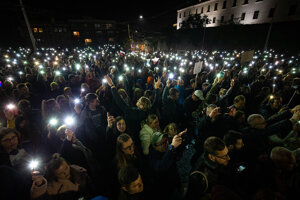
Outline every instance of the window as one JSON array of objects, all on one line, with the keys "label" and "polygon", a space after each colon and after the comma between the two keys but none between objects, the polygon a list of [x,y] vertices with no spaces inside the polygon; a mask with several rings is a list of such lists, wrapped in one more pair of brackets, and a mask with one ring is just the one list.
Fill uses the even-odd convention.
[{"label": "window", "polygon": [[62,32],[63,31],[61,27],[59,27],[58,30],[58,32]]},{"label": "window", "polygon": [[241,18],[241,20],[244,20],[245,18],[245,14],[247,13],[242,13]]},{"label": "window", "polygon": [[295,15],[297,7],[297,5],[295,4],[293,5],[291,5],[289,9],[288,16],[290,16]]},{"label": "window", "polygon": [[244,0],[243,6],[244,5],[249,3],[248,0]]},{"label": "window", "polygon": [[74,36],[79,37],[79,32],[78,31],[74,31],[73,34]]},{"label": "window", "polygon": [[207,12],[210,12],[210,5],[208,5]]},{"label": "window", "polygon": [[191,12],[190,10],[189,13],[189,17],[191,13]]},{"label": "window", "polygon": [[181,18],[181,13],[179,13],[179,18]]},{"label": "window", "polygon": [[224,16],[221,16],[221,23],[224,22]]},{"label": "window", "polygon": [[198,7],[195,12],[195,14],[198,14]]},{"label": "window", "polygon": [[217,22],[216,21],[216,17],[213,18],[213,23]]},{"label": "window", "polygon": [[256,0],[256,2],[260,2],[264,0]]},{"label": "window", "polygon": [[93,41],[90,39],[85,39],[85,44],[91,43]]},{"label": "window", "polygon": [[231,16],[231,20],[232,22],[234,18],[234,14],[232,14]]},{"label": "window", "polygon": [[201,10],[201,15],[203,13],[204,7],[202,7]]},{"label": "window", "polygon": [[33,29],[35,33],[38,32],[38,28],[33,28]]},{"label": "window", "polygon": [[43,32],[43,29],[42,28],[38,28],[38,32],[41,33]]},{"label": "window", "polygon": [[106,24],[106,29],[108,29],[112,28],[112,24]]},{"label": "window", "polygon": [[223,4],[222,9],[226,9],[226,7],[227,1],[224,1]]},{"label": "window", "polygon": [[233,4],[232,7],[235,7],[237,3],[237,0],[233,0]]},{"label": "window", "polygon": [[218,3],[215,3],[214,11],[216,11],[218,7]]},{"label": "window", "polygon": [[95,29],[100,29],[101,27],[101,25],[99,24],[94,24]]},{"label": "window", "polygon": [[269,12],[269,13],[268,17],[271,18],[272,18],[274,14],[275,8],[271,8]]},{"label": "window", "polygon": [[253,19],[258,19],[259,11],[255,11],[253,17]]}]

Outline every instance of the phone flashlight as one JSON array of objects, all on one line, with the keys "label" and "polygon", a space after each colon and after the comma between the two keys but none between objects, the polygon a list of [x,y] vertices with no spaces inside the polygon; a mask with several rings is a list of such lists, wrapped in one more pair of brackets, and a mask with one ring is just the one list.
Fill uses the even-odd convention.
[{"label": "phone flashlight", "polygon": [[55,118],[51,118],[53,119],[50,119],[49,124],[52,126],[56,126],[58,122],[59,121]]},{"label": "phone flashlight", "polygon": [[169,79],[173,79],[174,78],[174,74],[172,73],[171,72],[168,76]]},{"label": "phone flashlight", "polygon": [[74,118],[70,116],[69,116],[65,118],[65,121],[64,121],[67,126],[72,126],[75,122]]},{"label": "phone flashlight", "polygon": [[74,101],[75,104],[79,104],[80,103],[80,99],[79,98],[75,98]]},{"label": "phone flashlight", "polygon": [[35,169],[39,166],[39,162],[37,160],[33,160],[29,163],[29,167],[33,172],[34,170]]},{"label": "phone flashlight", "polygon": [[15,105],[10,103],[9,105],[8,103],[7,107],[6,105],[7,109],[11,110],[15,108],[16,106]]}]

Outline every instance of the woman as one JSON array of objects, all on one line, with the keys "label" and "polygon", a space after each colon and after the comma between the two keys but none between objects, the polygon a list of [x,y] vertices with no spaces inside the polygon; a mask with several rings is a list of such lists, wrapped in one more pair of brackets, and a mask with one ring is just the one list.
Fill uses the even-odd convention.
[{"label": "woman", "polygon": [[0,131],[0,142],[1,140],[0,149],[0,165],[6,165],[14,168],[18,170],[19,171],[28,169],[26,165],[30,159],[29,155],[23,148],[19,147],[19,140],[18,133],[15,129],[9,128],[2,128]]},{"label": "woman", "polygon": [[145,122],[143,126],[142,124],[142,128],[140,131],[139,138],[140,138],[142,150],[144,155],[148,155],[149,153],[149,149],[152,137],[152,135],[156,132],[160,132],[159,122],[158,118],[155,114],[151,114],[147,116],[146,123]]},{"label": "woman", "polygon": [[61,157],[57,154],[54,154],[52,158],[46,166],[45,177],[36,174],[36,172],[33,173],[33,183],[31,189],[31,198],[34,199],[38,198],[41,199],[78,199],[82,197],[89,199],[94,196],[93,186],[87,173],[85,169],[81,167],[74,165],[70,165]]}]

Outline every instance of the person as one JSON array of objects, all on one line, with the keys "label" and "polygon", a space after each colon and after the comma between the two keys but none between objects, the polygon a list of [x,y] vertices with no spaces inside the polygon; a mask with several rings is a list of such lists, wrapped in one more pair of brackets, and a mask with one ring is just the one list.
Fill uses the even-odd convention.
[{"label": "person", "polygon": [[158,118],[155,114],[151,114],[147,116],[146,123],[145,122],[143,126],[142,124],[142,128],[140,131],[139,138],[141,141],[141,145],[144,156],[149,154],[149,148],[151,143],[152,135],[156,132],[160,132],[159,122]]},{"label": "person", "polygon": [[0,142],[1,140],[0,147],[0,165],[5,165],[11,167],[12,167],[21,173],[28,174],[26,168],[27,170],[27,164],[31,157],[29,153],[23,148],[20,146],[19,141],[18,133],[15,129],[9,128],[1,128],[0,131]]},{"label": "person", "polygon": [[187,97],[184,101],[184,110],[187,117],[187,122],[192,121],[192,112],[194,112],[200,105],[204,99],[203,94],[204,93],[200,90],[195,90],[193,94]]},{"label": "person", "polygon": [[170,80],[168,79],[165,87],[163,91],[162,98],[162,122],[163,126],[164,126],[172,122],[174,122],[178,124],[180,116],[180,114],[178,102],[179,94],[178,90],[174,88],[170,88],[171,86]]},{"label": "person", "polygon": [[57,154],[53,154],[52,158],[46,165],[45,177],[34,172],[32,176],[33,181],[31,189],[31,198],[34,199],[77,199],[82,197],[87,198],[92,198],[95,194],[93,185],[87,173],[86,169],[79,166],[73,165],[69,165],[62,157]]},{"label": "person", "polygon": [[176,158],[176,149],[181,145],[182,141],[182,136],[188,131],[185,130],[174,136],[170,145],[169,145],[168,141],[168,137],[166,134],[158,133],[154,133],[151,141],[151,145],[149,153],[149,158],[148,156],[152,180],[153,185],[152,186],[153,193],[160,194],[160,199],[180,199],[183,194],[181,188],[180,180],[176,164],[177,159]]},{"label": "person", "polygon": [[229,164],[230,158],[228,154],[228,149],[225,144],[223,140],[215,136],[211,136],[206,139],[204,143],[204,153],[198,158],[196,162],[192,167],[191,173],[189,178],[188,191],[187,189],[186,199],[195,199],[203,197],[211,193],[212,188],[217,185],[223,185],[228,187],[228,181],[230,176],[226,170],[226,166]]},{"label": "person", "polygon": [[232,130],[230,130],[224,135],[223,140],[225,143],[228,149],[229,153],[228,153],[231,159],[231,162],[235,162],[239,157],[239,153],[244,146],[243,140],[242,133]]},{"label": "person", "polygon": [[261,106],[260,110],[260,114],[266,119],[268,119],[279,112],[282,105],[281,104],[280,98],[275,96],[276,97],[270,98],[268,99],[268,103],[264,105]]},{"label": "person", "polygon": [[144,191],[144,186],[143,181],[141,175],[135,167],[131,165],[127,165],[122,167],[119,171],[118,175],[118,179],[121,186],[120,192],[118,198],[118,200],[140,200],[144,199],[142,195],[143,189]]},{"label": "person", "polygon": [[79,124],[76,129],[75,133],[79,140],[83,142],[83,144],[94,152],[95,157],[100,163],[104,163],[105,151],[104,153],[105,147],[105,141],[107,122],[107,113],[105,108],[99,104],[98,96],[94,93],[89,93],[85,96],[86,106],[83,110],[80,115]]},{"label": "person", "polygon": [[[112,91],[113,98],[120,109],[124,112],[124,116],[127,122],[128,126],[133,133],[133,137],[137,142],[138,140],[139,126],[136,125],[139,124],[147,117],[149,113],[148,113],[152,106],[150,101],[147,97],[142,97],[137,101],[136,106],[138,107],[134,107],[128,106],[120,96],[112,81],[112,80],[109,76],[105,76],[106,81],[107,80],[108,84],[111,88],[111,93]],[[160,83],[160,79],[159,78],[157,82],[155,82],[155,87],[156,95],[158,98],[158,91]]]}]

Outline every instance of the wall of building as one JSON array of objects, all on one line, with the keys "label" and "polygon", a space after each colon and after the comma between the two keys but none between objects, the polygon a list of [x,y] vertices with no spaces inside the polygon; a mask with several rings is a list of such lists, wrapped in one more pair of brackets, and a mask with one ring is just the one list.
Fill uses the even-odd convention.
[{"label": "wall of building", "polygon": [[[239,24],[255,24],[268,23],[272,20],[272,16],[270,16],[270,10],[275,8],[275,5],[277,5],[277,9],[274,13],[274,17],[273,21],[276,22],[287,21],[300,20],[300,5],[299,0],[248,0],[246,4],[244,0],[211,0],[206,2],[205,2],[185,8],[177,11],[177,29],[179,29],[181,24],[184,20],[188,19],[189,15],[197,14],[206,15],[211,21],[211,23],[206,25],[208,27],[212,27],[219,26],[227,22],[231,21],[233,14],[233,22]],[[291,10],[295,5],[295,12],[293,15],[289,15]],[[258,15],[257,19],[253,19],[255,11],[258,11]],[[223,8],[224,1],[226,2],[226,8]],[[245,17],[246,18],[242,19],[242,14],[245,13]],[[236,1],[236,7],[232,4]],[[217,2],[217,10],[214,9]],[[208,13],[208,8],[210,5],[210,10]],[[201,14],[202,7],[204,12]],[[221,20],[223,15],[223,21]]]}]

